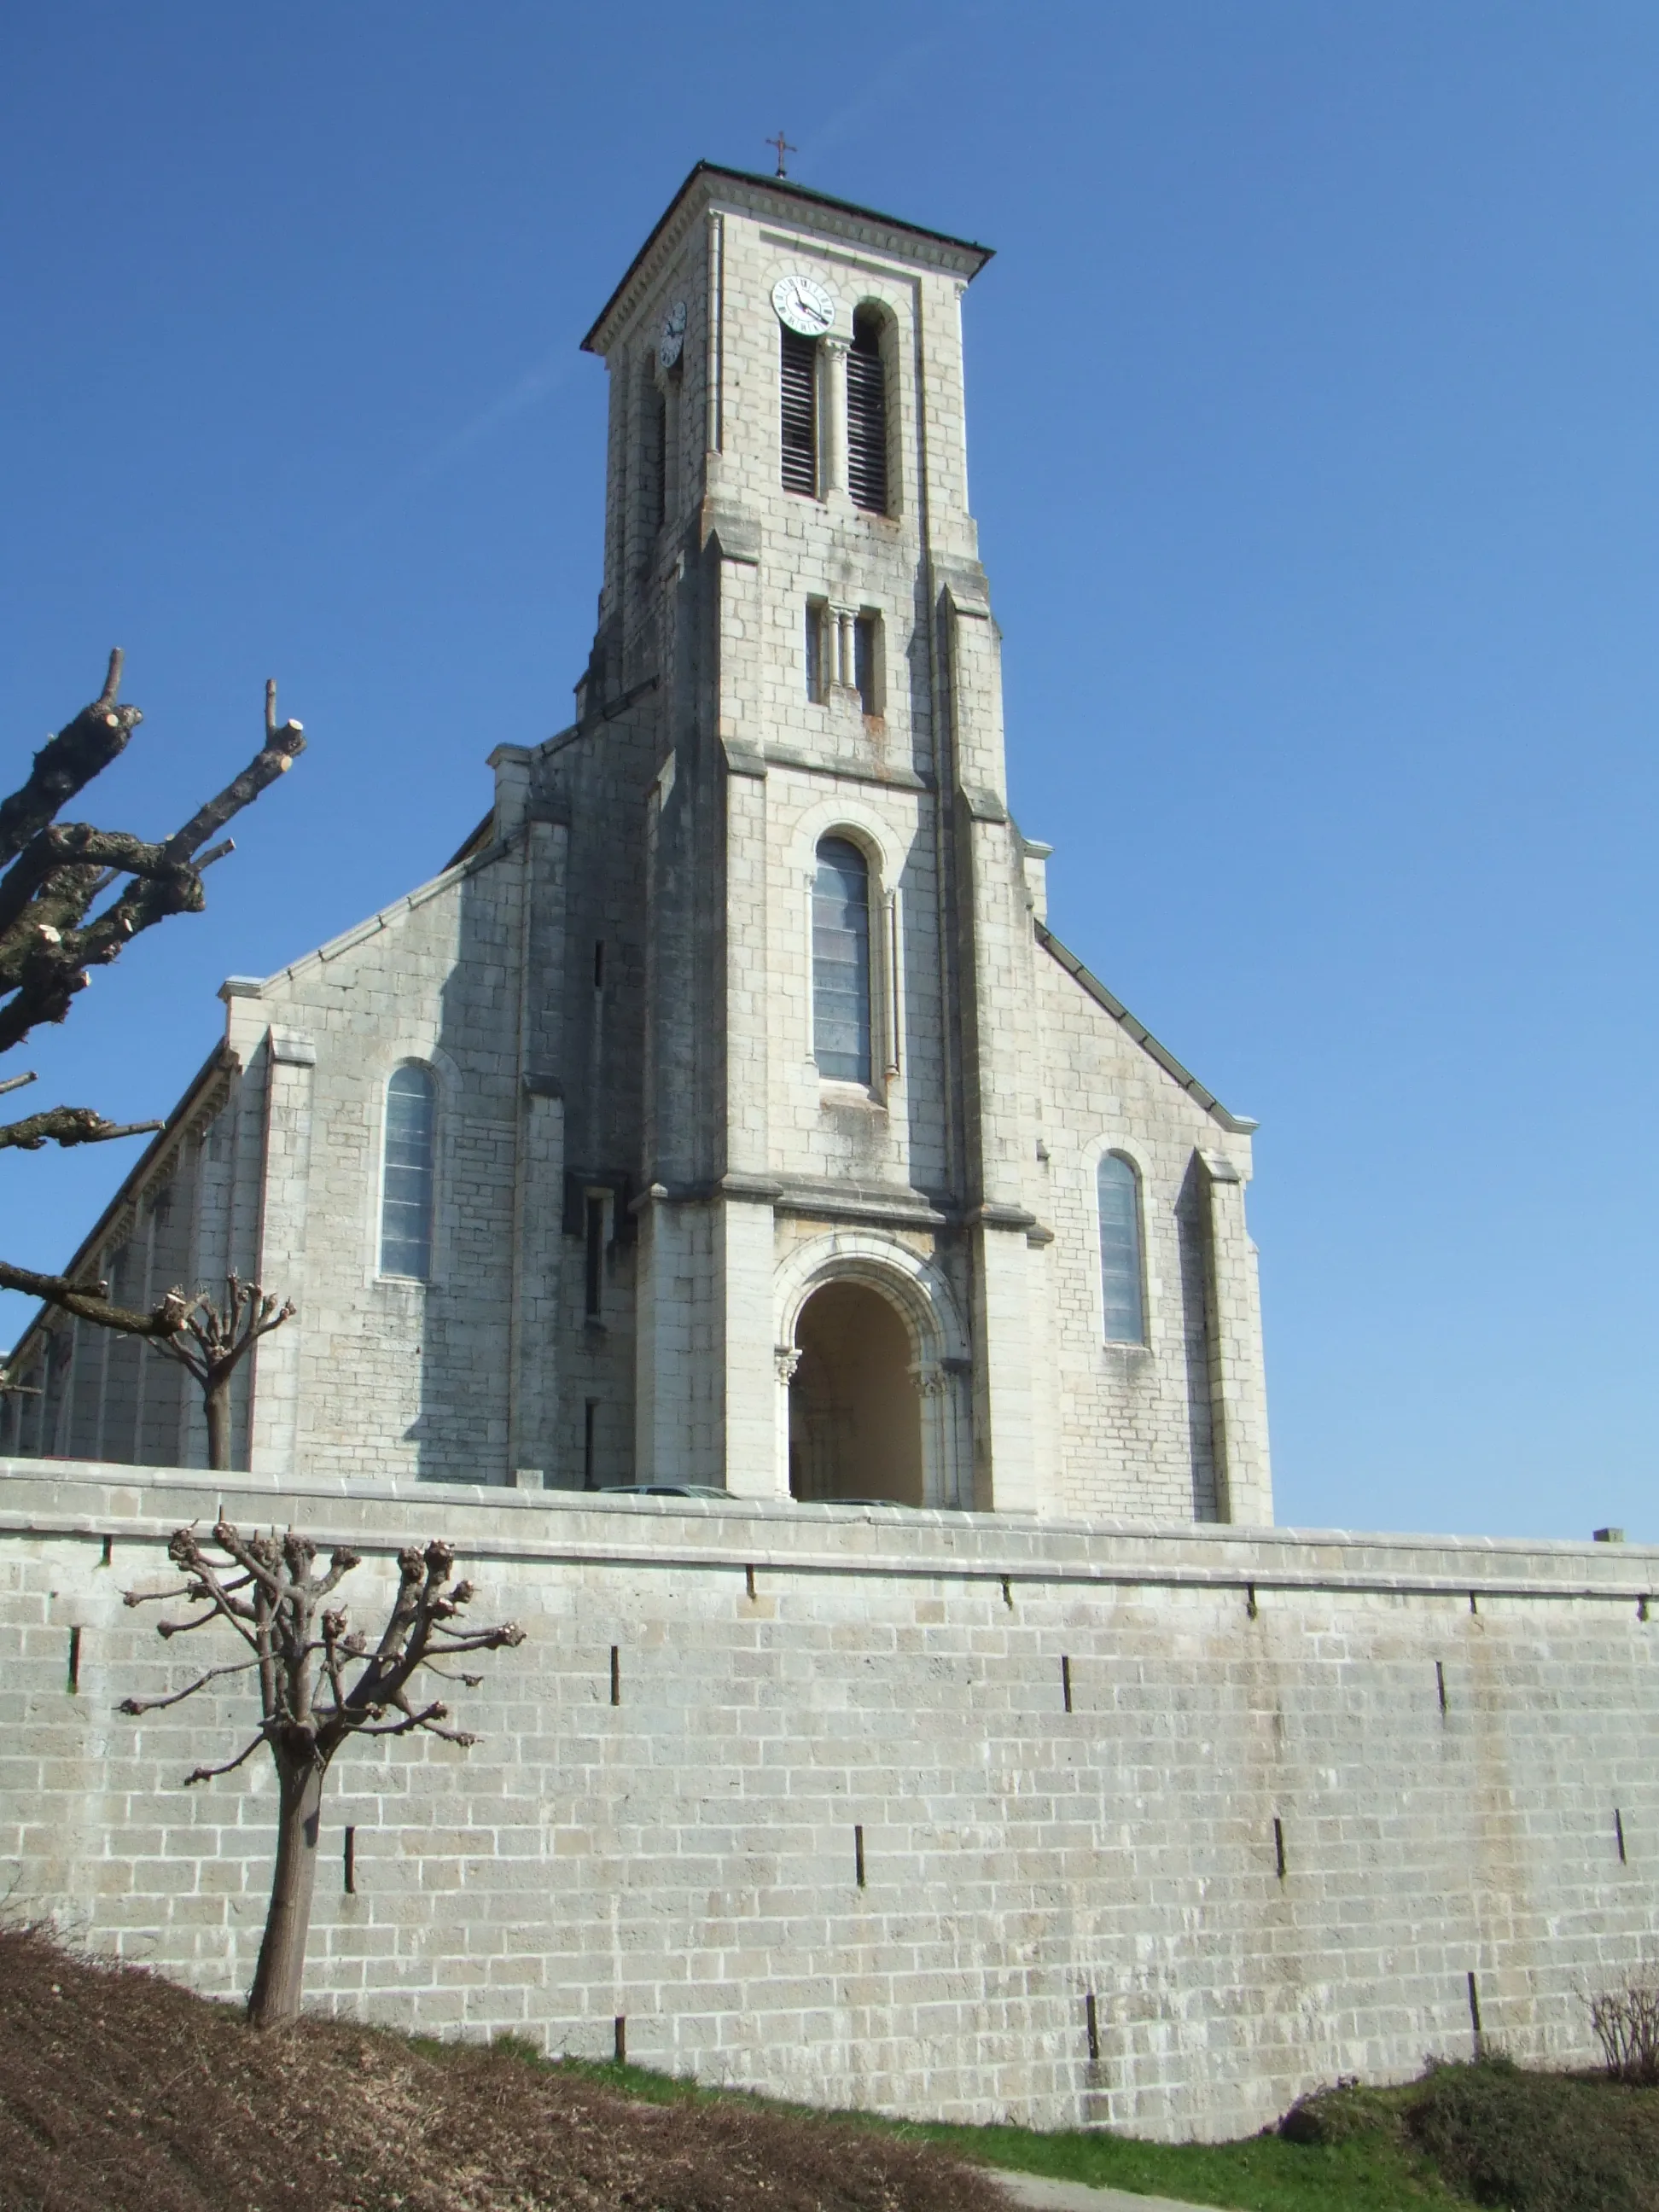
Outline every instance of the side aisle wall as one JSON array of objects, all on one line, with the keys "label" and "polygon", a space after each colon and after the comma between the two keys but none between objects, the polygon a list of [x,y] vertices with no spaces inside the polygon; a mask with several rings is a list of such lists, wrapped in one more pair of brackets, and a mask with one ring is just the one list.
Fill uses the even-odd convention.
[{"label": "side aisle wall", "polygon": [[[1471,2049],[1470,1974],[1486,2033],[1527,2059],[1589,2057],[1583,1992],[1659,1962],[1655,1551],[1189,1529],[763,1504],[589,1500],[450,1487],[301,1485],[0,1461],[0,1840],[9,1907],[229,1997],[250,1983],[269,1875],[270,1778],[264,1766],[186,1793],[182,1774],[245,1740],[246,1698],[204,1699],[134,1723],[115,1705],[186,1680],[202,1650],[173,1656],[119,1593],[170,1582],[161,1547],[180,1522],[292,1522],[368,1554],[346,1591],[368,1626],[398,1544],[441,1533],[461,1551],[484,1618],[520,1618],[529,1636],[464,1698],[477,1749],[390,1742],[348,1753],[329,1785],[308,1986],[314,2003],[433,2031],[527,2033],[553,2051],[607,2054],[618,2014],[640,2062],[814,2101],[970,2119],[1103,2124],[1168,2137],[1243,2133],[1338,2072],[1383,2079]],[[341,1880],[346,1826],[355,1830],[356,1894]]]}]

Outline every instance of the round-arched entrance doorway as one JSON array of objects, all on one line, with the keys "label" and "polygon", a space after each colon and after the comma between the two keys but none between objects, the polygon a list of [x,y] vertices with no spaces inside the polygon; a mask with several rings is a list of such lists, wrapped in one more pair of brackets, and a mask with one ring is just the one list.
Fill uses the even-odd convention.
[{"label": "round-arched entrance doorway", "polygon": [[798,1498],[877,1498],[919,1507],[923,1502],[922,1410],[912,1367],[914,1355],[909,1330],[891,1302],[864,1282],[839,1277],[815,1290],[800,1310],[793,1334],[799,1357],[789,1385],[788,1456],[791,1494]]}]

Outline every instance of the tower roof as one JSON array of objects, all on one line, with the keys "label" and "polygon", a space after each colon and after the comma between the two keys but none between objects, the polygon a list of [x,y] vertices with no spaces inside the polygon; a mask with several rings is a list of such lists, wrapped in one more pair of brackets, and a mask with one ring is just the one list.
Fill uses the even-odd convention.
[{"label": "tower roof", "polygon": [[582,350],[596,351],[599,335],[664,232],[702,179],[722,179],[786,200],[793,200],[879,224],[897,232],[945,247],[971,261],[967,273],[970,281],[993,256],[994,249],[883,213],[798,184],[792,179],[741,170],[701,160],[689,174],[639,250],[582,341]]}]

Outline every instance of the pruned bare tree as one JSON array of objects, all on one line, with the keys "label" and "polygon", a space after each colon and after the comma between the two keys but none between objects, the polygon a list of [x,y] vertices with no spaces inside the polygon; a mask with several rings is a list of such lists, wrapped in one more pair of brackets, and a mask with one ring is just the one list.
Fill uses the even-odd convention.
[{"label": "pruned bare tree", "polygon": [[[0,1054],[16,1048],[40,1024],[62,1023],[94,969],[113,962],[135,937],[176,914],[200,912],[205,905],[202,872],[234,848],[230,839],[210,844],[220,830],[283,774],[305,746],[300,723],[276,721],[276,683],[266,685],[264,743],[246,768],[169,837],[157,842],[56,818],[65,806],[122,752],[143,717],[138,708],[118,702],[124,655],[114,649],[102,692],[37,752],[27,780],[0,805]],[[176,1289],[148,1312],[114,1304],[104,1280],[46,1274],[0,1261],[0,1289],[17,1291],[99,1326],[164,1342],[185,1327],[190,1302]],[[156,1131],[161,1122],[115,1123],[85,1106],[56,1106],[0,1127],[0,1150],[77,1146]],[[18,1089],[37,1079],[32,1071],[0,1079],[0,1093]]]},{"label": "pruned bare tree", "polygon": [[197,1292],[174,1334],[155,1339],[155,1349],[185,1367],[204,1392],[210,1469],[227,1472],[231,1468],[232,1433],[231,1382],[236,1367],[260,1338],[283,1325],[296,1311],[293,1303],[264,1292],[260,1285],[244,1283],[234,1271],[226,1277],[226,1297],[222,1304],[203,1290]]},{"label": "pruned bare tree", "polygon": [[463,1654],[518,1645],[525,1633],[515,1622],[475,1629],[453,1625],[476,1593],[466,1580],[451,1582],[454,1553],[440,1540],[400,1551],[398,1590],[377,1644],[349,1628],[345,1609],[326,1602],[360,1557],[336,1547],[325,1569],[316,1573],[317,1547],[295,1531],[248,1535],[221,1520],[210,1541],[224,1559],[212,1560],[192,1528],[178,1528],[169,1540],[168,1557],[189,1578],[173,1590],[125,1593],[127,1607],[182,1598],[205,1611],[157,1625],[163,1639],[224,1620],[252,1654],[239,1662],[208,1668],[183,1687],[160,1698],[124,1699],[118,1710],[133,1717],[174,1706],[219,1681],[258,1671],[263,1717],[247,1745],[220,1765],[198,1767],[184,1778],[187,1787],[233,1771],[266,1744],[279,1778],[278,1832],[270,1901],[249,2006],[250,2021],[260,2029],[283,2026],[298,2016],[314,1881],[323,1784],[333,1758],[352,1735],[387,1736],[425,1731],[465,1747],[477,1739],[448,1725],[449,1710],[441,1701],[417,1704],[410,1687],[421,1668],[476,1689],[483,1677],[447,1673],[441,1662]]}]

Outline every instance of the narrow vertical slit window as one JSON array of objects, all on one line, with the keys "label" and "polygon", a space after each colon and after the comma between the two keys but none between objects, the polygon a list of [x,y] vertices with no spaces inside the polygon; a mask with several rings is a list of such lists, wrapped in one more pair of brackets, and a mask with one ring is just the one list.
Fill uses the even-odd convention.
[{"label": "narrow vertical slit window", "polygon": [[847,360],[848,458],[848,488],[854,505],[867,512],[884,514],[888,510],[888,453],[886,373],[882,354],[882,318],[877,310],[861,307],[854,315],[853,343]]},{"label": "narrow vertical slit window", "polygon": [[588,1194],[585,1206],[585,1309],[587,1318],[597,1318],[602,1314],[605,1203],[603,1195]]},{"label": "narrow vertical slit window", "polygon": [[668,507],[668,459],[667,403],[665,394],[653,384],[648,392],[647,404],[651,411],[650,422],[652,446],[650,493],[653,526],[659,530],[666,520]]},{"label": "narrow vertical slit window", "polygon": [[813,1011],[814,1053],[821,1077],[867,1085],[871,1079],[871,1027],[869,872],[863,854],[848,839],[827,837],[817,846],[812,917]]},{"label": "narrow vertical slit window", "polygon": [[380,1271],[384,1274],[425,1280],[430,1275],[434,1157],[435,1098],[433,1078],[426,1068],[410,1063],[395,1070],[386,1091]]},{"label": "narrow vertical slit window", "polygon": [[806,696],[814,703],[823,703],[827,689],[825,629],[828,611],[826,603],[819,599],[806,601],[805,628],[805,659]]},{"label": "narrow vertical slit window", "polygon": [[1097,1173],[1104,1337],[1109,1343],[1140,1343],[1145,1341],[1139,1177],[1133,1164],[1120,1153],[1103,1154]]},{"label": "narrow vertical slit window", "polygon": [[603,940],[595,940],[593,948],[592,983],[594,990],[598,991],[603,989],[605,976],[605,945]]},{"label": "narrow vertical slit window", "polygon": [[356,1829],[354,1825],[345,1825],[343,1831],[343,1893],[349,1895],[356,1894]]},{"label": "narrow vertical slit window", "polygon": [[880,617],[873,613],[860,613],[854,625],[854,681],[864,715],[875,719],[882,714],[880,667],[881,658]]},{"label": "narrow vertical slit window", "polygon": [[586,1492],[595,1489],[595,1443],[598,1401],[589,1399],[584,1403],[583,1468],[583,1487]]},{"label": "narrow vertical slit window", "polygon": [[816,341],[784,328],[781,330],[781,483],[785,490],[815,497],[817,489],[817,346]]}]

